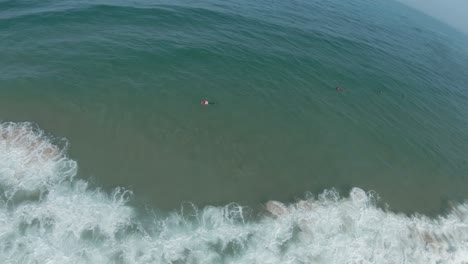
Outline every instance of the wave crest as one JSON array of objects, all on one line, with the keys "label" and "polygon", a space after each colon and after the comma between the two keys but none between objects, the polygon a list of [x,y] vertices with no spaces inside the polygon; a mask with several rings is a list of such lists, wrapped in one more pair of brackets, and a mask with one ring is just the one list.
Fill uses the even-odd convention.
[{"label": "wave crest", "polygon": [[19,191],[28,192],[45,191],[49,186],[57,184],[65,180],[73,178],[76,174],[77,168],[76,162],[65,157],[67,142],[64,140],[65,146],[60,148],[52,143],[52,138],[47,137],[44,132],[38,129],[32,123],[18,123],[9,122],[5,123],[0,123],[0,187],[3,187],[5,194],[10,198]]},{"label": "wave crest", "polygon": [[[136,214],[136,210],[127,204],[130,193],[120,187],[110,194],[91,188],[82,180],[73,180],[76,170],[76,163],[65,156],[65,148],[56,147],[48,137],[28,123],[2,123],[0,127],[0,186],[7,195],[0,199],[0,258],[6,263],[292,263],[465,263],[468,259],[468,204],[457,204],[448,215],[431,218],[422,215],[408,216],[386,211],[376,206],[377,195],[354,187],[346,199],[333,190],[326,190],[322,193],[292,204],[271,201],[265,204],[266,212],[257,219],[249,218],[245,207],[235,204],[219,207],[208,206],[203,208],[197,208],[191,205],[166,216],[155,214]],[[7,206],[10,195],[19,191],[43,191],[43,195],[36,201]]]}]

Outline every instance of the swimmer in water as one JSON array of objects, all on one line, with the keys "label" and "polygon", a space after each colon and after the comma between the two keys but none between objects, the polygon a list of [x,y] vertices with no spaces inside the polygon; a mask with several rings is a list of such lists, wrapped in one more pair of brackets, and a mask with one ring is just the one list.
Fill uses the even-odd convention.
[{"label": "swimmer in water", "polygon": [[211,105],[216,104],[214,102],[210,102],[207,100],[201,100],[200,103],[202,105]]}]

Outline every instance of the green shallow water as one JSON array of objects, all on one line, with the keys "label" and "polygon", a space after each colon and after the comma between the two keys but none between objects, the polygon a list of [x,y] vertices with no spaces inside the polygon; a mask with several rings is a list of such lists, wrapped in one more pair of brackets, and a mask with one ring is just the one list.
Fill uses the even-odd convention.
[{"label": "green shallow water", "polygon": [[[155,207],[165,209],[177,208],[184,201],[218,205],[234,202],[254,206],[271,199],[290,201],[309,191],[316,193],[333,186],[346,194],[351,187],[374,190],[395,210],[429,212],[438,211],[448,201],[462,201],[468,198],[468,103],[468,37],[436,21],[400,4],[389,1],[360,1],[349,3],[334,1],[257,2],[237,1],[230,3],[212,0],[191,2],[137,1],[132,3],[113,1],[46,1],[39,3],[28,1],[0,1],[0,118],[5,121],[32,121],[53,135],[67,138],[70,143],[69,154],[79,165],[79,175],[107,188],[124,186],[134,190],[137,198]],[[216,105],[204,107],[199,104],[200,99],[214,100]],[[335,90],[336,85],[344,89],[340,92]]]}]

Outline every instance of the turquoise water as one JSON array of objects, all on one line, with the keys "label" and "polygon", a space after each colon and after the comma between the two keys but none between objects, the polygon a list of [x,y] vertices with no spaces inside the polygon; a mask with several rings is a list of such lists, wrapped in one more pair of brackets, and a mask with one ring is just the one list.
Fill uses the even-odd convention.
[{"label": "turquoise water", "polygon": [[[440,263],[462,263],[468,259],[466,208],[468,176],[468,93],[468,37],[431,18],[396,2],[359,0],[348,4],[338,1],[204,1],[0,1],[0,145],[0,187],[3,192],[0,213],[0,257],[8,263],[226,263]],[[200,106],[200,99],[215,101],[216,105]],[[266,203],[275,199],[288,205]]]}]

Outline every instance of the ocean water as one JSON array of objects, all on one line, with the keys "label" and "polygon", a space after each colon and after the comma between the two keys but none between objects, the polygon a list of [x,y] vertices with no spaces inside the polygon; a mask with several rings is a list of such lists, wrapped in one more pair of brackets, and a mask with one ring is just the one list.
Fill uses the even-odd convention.
[{"label": "ocean water", "polygon": [[[178,1],[0,1],[0,228],[0,263],[468,263],[468,132],[468,36],[397,2],[389,1]],[[200,99],[215,101],[215,105],[200,106]]]}]

